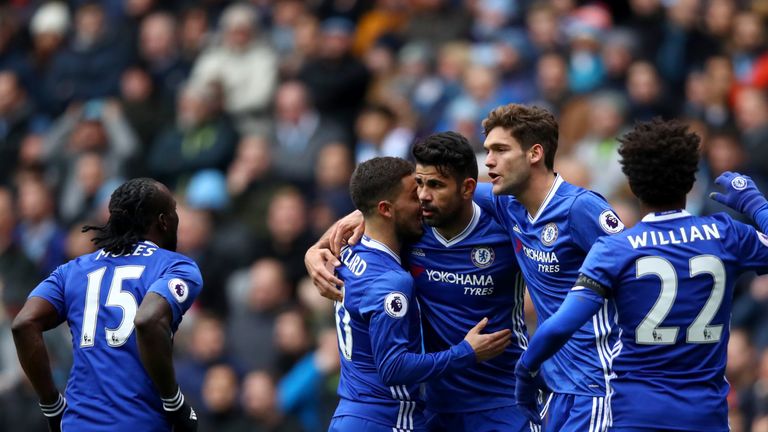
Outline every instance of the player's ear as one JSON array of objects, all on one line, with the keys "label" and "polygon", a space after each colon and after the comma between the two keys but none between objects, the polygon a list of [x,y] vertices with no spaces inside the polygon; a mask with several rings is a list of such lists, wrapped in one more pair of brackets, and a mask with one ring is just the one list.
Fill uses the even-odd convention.
[{"label": "player's ear", "polygon": [[539,161],[543,161],[544,157],[544,149],[542,145],[537,143],[531,146],[527,153],[528,158],[531,165],[538,163]]},{"label": "player's ear", "polygon": [[392,218],[393,214],[393,206],[391,202],[386,200],[378,201],[377,207],[377,211],[380,216],[387,218]]},{"label": "player's ear", "polygon": [[461,187],[461,194],[464,199],[472,199],[475,190],[478,182],[474,179],[469,177],[462,182]]},{"label": "player's ear", "polygon": [[160,213],[157,218],[157,221],[158,227],[161,232],[165,232],[168,230],[169,226],[168,216],[164,213]]}]

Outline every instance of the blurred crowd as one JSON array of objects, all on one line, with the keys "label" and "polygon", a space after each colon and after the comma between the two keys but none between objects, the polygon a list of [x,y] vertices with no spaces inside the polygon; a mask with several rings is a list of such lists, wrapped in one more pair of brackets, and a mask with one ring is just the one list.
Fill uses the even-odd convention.
[{"label": "blurred crowd", "polygon": [[[156,0],[0,1],[0,293],[0,431],[45,431],[35,397],[17,362],[8,324],[32,288],[55,267],[94,248],[80,226],[106,222],[108,196],[124,179],[147,175],[168,184],[180,203],[179,251],[198,261],[206,286],[176,337],[176,371],[180,384],[199,414],[202,431],[324,431],[337,401],[338,357],[332,304],[318,296],[303,267],[304,251],[335,219],[353,210],[346,188],[355,163],[379,155],[408,157],[412,141],[437,131],[456,130],[469,138],[483,163],[481,119],[496,105],[512,102],[541,105],[555,113],[561,126],[556,170],[573,183],[593,189],[609,199],[629,227],[641,216],[618,166],[617,139],[634,121],[660,117],[684,119],[702,138],[702,164],[688,210],[702,215],[726,209],[707,199],[715,177],[727,169],[749,174],[763,191],[768,191],[768,3],[758,0],[633,0],[596,2],[571,0]],[[735,300],[727,374],[733,388],[729,399],[733,431],[768,432],[768,278],[751,275],[741,279]],[[62,327],[46,334],[55,376],[62,390],[72,361],[68,330]]]}]

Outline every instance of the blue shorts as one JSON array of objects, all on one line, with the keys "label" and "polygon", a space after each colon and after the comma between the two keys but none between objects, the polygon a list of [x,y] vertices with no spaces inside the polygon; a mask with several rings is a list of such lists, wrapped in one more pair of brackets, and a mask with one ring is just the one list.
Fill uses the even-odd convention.
[{"label": "blue shorts", "polygon": [[399,429],[392,426],[388,426],[373,422],[362,418],[344,415],[346,416],[338,416],[333,418],[329,427],[328,432],[412,432],[427,432],[426,429],[421,428],[405,429]]},{"label": "blue shorts", "polygon": [[596,397],[567,394],[551,394],[545,402],[542,412],[544,432],[607,432],[612,420],[610,405],[610,399],[603,397]]},{"label": "blue shorts", "polygon": [[531,425],[523,413],[515,405],[487,410],[458,413],[437,413],[426,411],[424,413],[427,423],[428,431],[433,432],[463,432],[467,431],[478,432],[537,432],[541,429],[535,425]]}]

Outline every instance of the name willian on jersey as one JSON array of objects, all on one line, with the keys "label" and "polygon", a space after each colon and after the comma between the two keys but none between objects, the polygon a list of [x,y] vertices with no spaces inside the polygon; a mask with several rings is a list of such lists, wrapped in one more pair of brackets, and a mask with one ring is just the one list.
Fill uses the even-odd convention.
[{"label": "name willian on jersey", "polygon": [[674,245],[699,241],[717,239],[721,239],[721,235],[716,224],[712,223],[698,226],[694,225],[677,227],[674,229],[664,231],[658,230],[652,230],[644,231],[640,234],[627,236],[627,239],[633,249],[649,246],[657,246]]}]

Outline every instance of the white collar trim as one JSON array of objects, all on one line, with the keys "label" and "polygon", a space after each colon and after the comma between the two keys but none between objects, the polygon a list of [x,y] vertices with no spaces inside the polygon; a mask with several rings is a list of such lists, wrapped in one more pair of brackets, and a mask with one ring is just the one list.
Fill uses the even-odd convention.
[{"label": "white collar trim", "polygon": [[392,251],[389,247],[382,243],[369,237],[363,237],[361,240],[361,244],[369,248],[378,250],[386,253],[392,257],[399,264],[401,264],[401,260],[399,256]]},{"label": "white collar trim", "polygon": [[654,222],[663,221],[692,216],[689,212],[683,209],[668,212],[658,213],[650,213],[642,218],[642,222]]},{"label": "white collar trim", "polygon": [[546,208],[550,201],[552,200],[561,184],[564,182],[563,178],[558,174],[557,174],[554,182],[546,196],[544,200],[536,212],[535,216],[533,216],[528,213],[528,218],[531,223],[535,223]]},{"label": "white collar trim", "polygon": [[457,235],[450,240],[446,239],[439,233],[437,229],[433,227],[431,228],[436,238],[443,246],[448,247],[452,246],[460,242],[471,234],[479,223],[481,212],[481,208],[474,202],[472,202],[473,206],[473,215],[468,225]]}]

